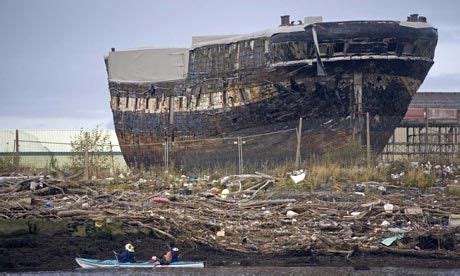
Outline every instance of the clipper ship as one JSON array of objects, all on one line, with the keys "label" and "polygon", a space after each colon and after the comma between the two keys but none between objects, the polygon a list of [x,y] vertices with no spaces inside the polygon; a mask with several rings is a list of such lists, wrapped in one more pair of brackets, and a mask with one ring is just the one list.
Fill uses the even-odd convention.
[{"label": "clipper ship", "polygon": [[301,153],[304,157],[343,147],[354,141],[366,143],[366,112],[369,116],[371,147],[375,153],[381,152],[406,112],[411,99],[422,83],[432,65],[437,41],[437,29],[427,23],[426,17],[413,14],[404,21],[357,21],[323,22],[321,17],[309,17],[302,21],[290,21],[289,16],[282,16],[279,27],[249,34],[193,37],[191,48],[162,48],[123,50],[112,49],[105,59],[115,128],[125,161],[132,168],[144,168],[164,165],[166,147],[169,160],[179,167],[222,164],[236,161],[238,155],[234,141],[239,137],[263,137],[263,139],[247,139],[250,144],[244,147],[245,163],[259,160],[284,161],[287,153],[295,150],[297,136],[283,131],[295,128],[302,117]]}]

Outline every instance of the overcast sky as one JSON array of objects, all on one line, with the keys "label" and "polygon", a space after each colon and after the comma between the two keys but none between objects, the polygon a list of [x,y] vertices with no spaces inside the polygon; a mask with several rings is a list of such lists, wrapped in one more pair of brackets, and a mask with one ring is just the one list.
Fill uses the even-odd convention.
[{"label": "overcast sky", "polygon": [[429,23],[438,28],[439,40],[436,52],[435,63],[419,91],[460,91],[460,61],[458,54],[460,47],[460,1],[393,1],[388,0],[366,1],[324,1],[217,0],[201,1],[147,0],[143,1],[49,0],[36,1],[14,0],[0,0],[0,90],[1,100],[0,117],[0,129],[28,128],[33,129],[67,129],[92,128],[98,125],[103,128],[113,128],[113,121],[110,109],[107,79],[103,57],[111,47],[122,49],[144,47],[189,47],[192,35],[201,35],[247,33],[278,26],[280,15],[290,14],[292,20],[302,19],[306,16],[322,15],[325,21],[373,19],[404,20],[410,13],[418,13],[427,17]]}]

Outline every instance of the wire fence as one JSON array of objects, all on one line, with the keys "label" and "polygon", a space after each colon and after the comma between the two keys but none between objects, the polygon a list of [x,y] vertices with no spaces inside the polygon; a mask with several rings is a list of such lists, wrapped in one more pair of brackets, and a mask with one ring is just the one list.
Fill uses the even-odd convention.
[{"label": "wire fence", "polygon": [[[156,167],[166,170],[174,168],[186,172],[212,170],[224,170],[231,173],[244,173],[256,170],[267,170],[283,164],[295,168],[300,168],[303,162],[318,159],[335,161],[344,164],[360,164],[369,166],[381,160],[386,161],[405,159],[433,158],[437,156],[444,158],[458,158],[459,151],[458,126],[435,127],[430,125],[427,132],[421,127],[398,127],[380,156],[374,155],[371,151],[371,140],[385,134],[374,130],[371,137],[368,133],[365,121],[360,133],[354,133],[348,122],[344,121],[331,126],[329,121],[313,120],[306,120],[301,123],[292,122],[291,124],[278,127],[278,131],[258,130],[253,134],[242,131],[231,136],[204,139],[192,138],[154,140],[149,137],[119,144],[115,131],[103,131],[109,136],[108,143],[104,144],[103,150],[88,152],[88,156],[110,156],[113,171],[123,171],[132,168],[146,169]],[[72,142],[82,132],[62,130],[49,131],[19,130],[0,130],[0,157],[17,157],[19,165],[38,168],[54,166],[64,167],[70,163],[72,157],[79,153],[72,151]]]},{"label": "wire fence", "polygon": [[446,161],[454,161],[460,157],[460,144],[459,146],[460,136],[459,129],[457,124],[440,125],[428,124],[424,126],[403,126],[399,127],[395,130],[394,134],[389,140],[381,155],[382,159],[386,161],[392,161],[404,159],[411,160],[424,160],[443,159]]},{"label": "wire fence", "polygon": [[[114,130],[107,132],[110,137],[110,142],[104,145],[104,150],[96,152],[87,152],[89,157],[96,155],[108,156],[112,157],[114,170],[125,170],[129,167],[143,169],[150,167],[159,167],[165,170],[173,168],[190,171],[217,170],[221,169],[233,173],[241,173],[268,168],[281,164],[288,164],[293,167],[299,167],[302,160],[313,154],[323,152],[328,149],[335,151],[347,141],[335,133],[319,131],[321,124],[311,122],[306,124],[311,127],[306,127],[300,132],[295,124],[287,125],[276,131],[261,131],[256,134],[242,132],[230,137],[224,137],[201,139],[174,140],[170,139],[152,141],[146,140],[119,144]],[[70,163],[72,156],[80,154],[72,151],[72,142],[82,131],[45,131],[11,130],[9,131],[0,131],[0,156],[17,157],[19,165],[38,168],[46,168],[52,166],[64,167]]]},{"label": "wire fence", "polygon": [[[71,141],[74,141],[80,134],[82,130],[0,130],[0,158],[12,157],[17,159],[17,166],[36,168],[48,168],[51,166],[65,167],[71,163],[71,157],[77,154],[72,150]],[[114,165],[121,170],[126,170],[127,166],[124,160],[114,131],[107,130],[102,132],[109,137],[109,143],[104,151],[92,154],[111,156],[114,158]]]},{"label": "wire fence", "polygon": [[[367,145],[352,143],[352,131],[348,122],[338,120],[334,123],[329,119],[314,119],[301,122],[292,122],[286,125],[271,125],[269,129],[251,129],[252,133],[234,131],[231,136],[216,138],[178,140],[166,139],[162,142],[146,143],[146,139],[142,140],[131,139],[135,142],[121,145],[126,161],[130,167],[143,168],[144,165],[162,167],[166,170],[175,168],[187,173],[191,172],[216,171],[222,170],[232,173],[244,173],[259,170],[266,170],[283,165],[298,169],[302,167],[301,162],[314,157],[323,156],[330,158],[337,158],[342,162],[346,162],[352,159],[358,159],[366,164],[366,151]],[[363,140],[366,141],[365,134]]]}]

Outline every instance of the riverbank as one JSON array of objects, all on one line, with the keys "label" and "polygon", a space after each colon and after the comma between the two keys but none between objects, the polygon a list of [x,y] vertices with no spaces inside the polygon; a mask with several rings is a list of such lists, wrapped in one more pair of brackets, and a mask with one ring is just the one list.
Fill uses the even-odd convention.
[{"label": "riverbank", "polygon": [[[47,229],[33,234],[12,235],[8,236],[2,235],[0,242],[1,257],[0,266],[2,271],[45,271],[66,270],[78,268],[73,257],[80,256],[103,259],[113,258],[112,250],[120,250],[127,241],[134,243],[136,247],[135,257],[139,260],[145,260],[154,255],[160,255],[165,249],[165,240],[143,233],[137,229],[124,229],[131,233],[115,236],[95,232],[90,233],[85,237],[77,237],[65,228],[66,223],[70,230],[75,226],[75,222],[47,222]],[[439,251],[432,251],[428,254],[420,254],[420,251],[409,251],[405,252],[382,249],[378,251],[371,251],[363,250],[347,257],[345,253],[318,249],[294,250],[286,249],[277,253],[267,254],[256,252],[246,253],[216,249],[203,245],[177,244],[181,249],[181,255],[184,259],[205,261],[207,266],[322,266],[353,267],[359,270],[365,270],[371,267],[384,267],[388,266],[397,267],[436,268],[460,268],[460,257],[456,254]],[[23,224],[25,221],[9,221],[10,225]],[[28,225],[41,224],[42,222],[35,222],[27,221]]]},{"label": "riverbank", "polygon": [[[387,266],[453,268],[460,267],[459,231],[455,224],[455,214],[460,214],[459,197],[444,185],[423,189],[381,182],[337,183],[313,192],[285,189],[286,179],[263,174],[220,177],[216,180],[211,177],[143,178],[138,176],[130,178],[94,180],[87,182],[57,179],[40,176],[6,181],[0,191],[1,204],[0,237],[0,266],[2,271],[61,270],[77,268],[74,256],[104,259],[113,258],[113,250],[121,251],[124,244],[130,242],[135,245],[137,260],[145,260],[154,255],[159,256],[164,252],[167,241],[174,240],[181,249],[182,259],[201,260],[212,266],[350,266],[362,269]],[[226,187],[231,193],[224,199],[219,191]]]}]

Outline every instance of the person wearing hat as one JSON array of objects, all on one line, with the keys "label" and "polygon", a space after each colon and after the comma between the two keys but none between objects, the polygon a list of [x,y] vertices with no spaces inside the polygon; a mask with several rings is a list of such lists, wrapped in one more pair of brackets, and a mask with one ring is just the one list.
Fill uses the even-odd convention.
[{"label": "person wearing hat", "polygon": [[125,249],[120,255],[118,261],[120,263],[131,263],[135,262],[134,259],[133,252],[134,254],[134,246],[131,244],[129,243],[125,245]]},{"label": "person wearing hat", "polygon": [[163,257],[160,263],[163,265],[168,265],[179,260],[179,249],[176,247],[175,246],[173,242],[171,242],[170,241],[168,250],[166,253]]}]

